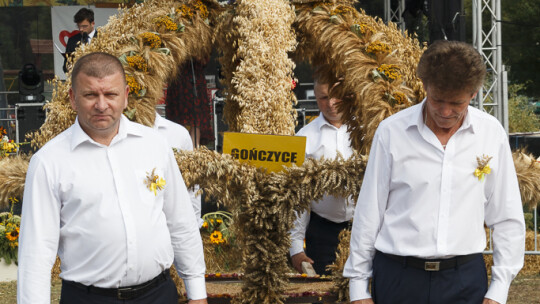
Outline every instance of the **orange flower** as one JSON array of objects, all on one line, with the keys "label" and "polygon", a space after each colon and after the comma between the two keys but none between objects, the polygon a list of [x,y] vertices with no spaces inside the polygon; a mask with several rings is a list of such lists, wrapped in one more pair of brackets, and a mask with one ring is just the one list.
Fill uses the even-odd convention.
[{"label": "orange flower", "polygon": [[211,243],[215,244],[219,244],[224,243],[223,236],[221,232],[217,230],[210,235],[210,239]]},{"label": "orange flower", "polygon": [[20,229],[21,228],[17,227],[16,228],[8,232],[6,232],[6,238],[10,241],[15,241],[17,240],[19,236]]}]

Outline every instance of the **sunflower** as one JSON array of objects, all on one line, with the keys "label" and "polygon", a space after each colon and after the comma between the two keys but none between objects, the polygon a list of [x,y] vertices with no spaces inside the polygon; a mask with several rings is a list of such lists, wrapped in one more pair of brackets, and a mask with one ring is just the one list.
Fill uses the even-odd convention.
[{"label": "sunflower", "polygon": [[6,232],[6,238],[10,241],[16,241],[18,239],[19,235],[20,228],[18,227],[14,227],[16,228],[10,231]]},{"label": "sunflower", "polygon": [[210,235],[210,239],[211,243],[216,244],[220,244],[225,242],[223,238],[223,236],[221,232],[217,230]]}]

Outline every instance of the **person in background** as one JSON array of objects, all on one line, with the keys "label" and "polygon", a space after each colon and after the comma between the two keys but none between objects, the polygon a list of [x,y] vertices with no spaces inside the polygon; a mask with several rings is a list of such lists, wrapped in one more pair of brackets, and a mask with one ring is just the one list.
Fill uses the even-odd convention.
[{"label": "person in background", "polygon": [[139,304],[164,303],[176,304],[179,300],[176,287],[169,274],[173,261],[180,277],[183,278],[190,304],[207,303],[204,277],[205,267],[202,243],[196,218],[184,183],[171,149],[165,138],[153,129],[130,121],[122,114],[127,105],[129,89],[121,62],[114,56],[104,53],[90,53],[77,60],[71,74],[72,86],[69,92],[71,104],[78,116],[72,126],[45,144],[31,159],[27,173],[25,186],[18,257],[17,301],[21,304],[50,303],[51,270],[57,254],[60,258],[62,284],[60,303],[90,303],[103,304],[127,301]]},{"label": "person in background", "polygon": [[68,59],[80,44],[86,44],[91,42],[91,41],[98,33],[97,29],[95,28],[94,13],[92,9],[85,8],[81,8],[74,16],[74,22],[76,23],[79,33],[69,38],[66,47],[64,57],[63,71],[66,73],[67,71],[67,63]]},{"label": "person in background", "polygon": [[[525,227],[519,187],[507,135],[501,125],[494,117],[471,106],[470,103],[482,86],[486,72],[482,56],[469,44],[453,41],[437,41],[428,47],[420,59],[417,70],[427,95],[423,102],[399,112],[381,122],[374,137],[354,217],[350,246],[350,254],[345,266],[343,275],[350,278],[350,298],[353,303],[425,303],[450,304],[463,303],[478,304],[505,303],[511,282],[523,265],[524,255]],[[486,235],[484,224],[493,230],[493,261],[491,283],[488,288],[487,275],[482,253],[486,247]],[[371,278],[371,295],[367,287]]]},{"label": "person in background", "polygon": [[[156,116],[154,124],[154,129],[156,130],[166,138],[171,148],[178,150],[193,151],[193,145],[188,131],[182,126],[162,117],[156,112]],[[196,194],[199,189],[199,185],[195,185],[193,190],[188,190],[193,209],[194,209],[200,228],[204,222],[201,217],[201,196]]]},{"label": "person in background", "polygon": [[211,123],[212,110],[210,101],[207,94],[207,86],[205,76],[206,60],[191,59],[180,66],[176,76],[168,85],[167,89],[166,104],[166,118],[184,126],[188,129],[195,149],[214,140],[214,135]]},{"label": "person in background", "polygon": [[[336,257],[335,253],[339,242],[339,233],[344,229],[348,228],[349,222],[353,216],[354,205],[351,199],[347,197],[336,197],[326,194],[321,200],[312,202],[309,210],[297,215],[291,234],[291,244],[290,253],[293,266],[300,274],[307,271],[301,267],[303,262],[311,264],[317,274],[328,274],[326,266],[333,263]],[[329,96],[329,84],[335,85],[337,81],[327,80],[317,73],[315,77],[314,91],[320,115],[299,131],[296,136],[306,136],[306,157],[318,159],[334,159],[339,154],[345,158],[349,158],[353,152],[350,140],[350,135],[347,130],[347,126],[342,123],[341,116],[336,106],[341,100]],[[304,239],[306,248],[304,252]]]}]

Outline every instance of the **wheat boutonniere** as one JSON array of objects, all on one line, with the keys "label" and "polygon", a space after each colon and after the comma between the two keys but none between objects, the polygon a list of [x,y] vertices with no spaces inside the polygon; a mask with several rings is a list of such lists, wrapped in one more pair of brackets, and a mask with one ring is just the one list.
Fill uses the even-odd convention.
[{"label": "wheat boutonniere", "polygon": [[476,157],[478,165],[473,174],[481,181],[484,179],[486,174],[490,174],[491,173],[491,169],[488,164],[492,157],[485,155],[481,156],[483,157]]},{"label": "wheat boutonniere", "polygon": [[166,181],[161,177],[155,174],[155,167],[150,174],[147,171],[147,175],[145,183],[148,189],[154,193],[157,197],[157,190],[161,190],[165,187],[166,183]]}]

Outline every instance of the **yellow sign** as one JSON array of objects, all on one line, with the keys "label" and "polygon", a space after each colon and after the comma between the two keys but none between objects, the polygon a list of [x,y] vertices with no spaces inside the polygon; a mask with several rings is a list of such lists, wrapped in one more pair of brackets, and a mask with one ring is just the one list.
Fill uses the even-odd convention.
[{"label": "yellow sign", "polygon": [[229,154],[241,162],[245,162],[258,167],[263,167],[272,172],[282,171],[284,165],[290,167],[293,163],[300,167],[303,164],[305,156],[305,152],[306,138],[299,136],[291,136],[269,135],[253,134],[229,132],[225,132],[223,142],[223,153]]}]

